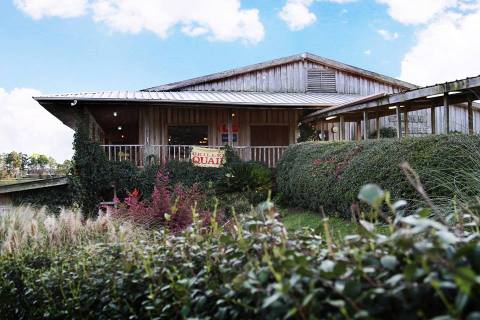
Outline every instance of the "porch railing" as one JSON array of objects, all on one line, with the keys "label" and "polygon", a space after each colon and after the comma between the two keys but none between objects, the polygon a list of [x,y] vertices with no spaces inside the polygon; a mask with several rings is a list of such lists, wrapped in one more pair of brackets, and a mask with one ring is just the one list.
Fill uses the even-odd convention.
[{"label": "porch railing", "polygon": [[118,161],[127,161],[131,162],[137,166],[144,166],[144,145],[102,145],[103,148],[109,160]]},{"label": "porch railing", "polygon": [[[148,146],[140,145],[102,145],[103,148],[109,160],[120,161],[129,161],[138,166],[144,166],[145,161],[152,161],[151,156],[155,160],[165,163],[171,160],[186,161],[190,160],[191,145],[152,145]],[[274,168],[288,146],[234,146],[234,149],[242,160],[247,161],[251,160],[261,162],[270,167]],[[204,147],[219,149],[224,146],[201,146]]]}]

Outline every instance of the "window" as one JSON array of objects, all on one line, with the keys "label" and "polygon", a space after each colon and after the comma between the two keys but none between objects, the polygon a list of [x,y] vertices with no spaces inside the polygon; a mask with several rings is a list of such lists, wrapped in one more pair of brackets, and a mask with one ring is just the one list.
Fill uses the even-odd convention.
[{"label": "window", "polygon": [[336,84],[336,78],[335,71],[318,69],[309,69],[307,72],[307,92],[326,93],[337,93]]},{"label": "window", "polygon": [[186,126],[168,126],[168,145],[208,145],[208,126],[201,126],[190,125]]}]

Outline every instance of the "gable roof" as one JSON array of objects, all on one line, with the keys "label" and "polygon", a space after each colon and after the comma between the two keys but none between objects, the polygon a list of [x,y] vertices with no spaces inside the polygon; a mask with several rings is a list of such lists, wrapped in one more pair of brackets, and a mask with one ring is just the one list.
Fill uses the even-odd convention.
[{"label": "gable roof", "polygon": [[299,54],[260,63],[238,68],[186,80],[148,88],[141,90],[142,91],[173,91],[180,90],[186,87],[232,77],[255,71],[274,67],[294,62],[303,61],[309,61],[320,64],[342,71],[358,75],[381,82],[407,89],[413,89],[418,87],[410,83],[374,72],[363,69],[340,62],[308,53]]}]

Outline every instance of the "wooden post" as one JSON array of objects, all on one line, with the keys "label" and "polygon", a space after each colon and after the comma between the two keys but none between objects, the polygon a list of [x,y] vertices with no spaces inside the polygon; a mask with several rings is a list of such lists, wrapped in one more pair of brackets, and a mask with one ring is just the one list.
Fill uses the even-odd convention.
[{"label": "wooden post", "polygon": [[376,138],[379,139],[381,138],[380,131],[380,118],[378,115],[376,118],[376,126],[377,134]]},{"label": "wooden post", "polygon": [[361,120],[358,120],[356,123],[356,139],[357,141],[361,140]]},{"label": "wooden post", "polygon": [[450,111],[448,101],[448,95],[447,91],[444,95],[443,99],[445,112],[444,113],[444,123],[445,131],[447,134],[450,133]]},{"label": "wooden post", "polygon": [[473,109],[472,102],[470,99],[468,102],[468,131],[470,135],[473,135],[474,133],[473,113]]},{"label": "wooden post", "polygon": [[233,146],[233,136],[232,119],[232,110],[230,109],[228,109],[227,125],[228,135],[228,145]]},{"label": "wooden post", "polygon": [[364,140],[368,140],[369,130],[369,124],[368,113],[365,111],[363,111],[363,134]]},{"label": "wooden post", "polygon": [[403,118],[404,124],[404,136],[407,137],[409,132],[409,125],[408,112],[406,109],[404,112],[404,120]]},{"label": "wooden post", "polygon": [[340,140],[345,140],[345,127],[344,116],[340,116],[339,126]]},{"label": "wooden post", "polygon": [[401,115],[399,106],[396,106],[397,125],[397,138],[400,139],[401,139],[402,135]]},{"label": "wooden post", "polygon": [[431,134],[436,134],[436,113],[435,106],[432,106],[430,110],[431,122]]}]

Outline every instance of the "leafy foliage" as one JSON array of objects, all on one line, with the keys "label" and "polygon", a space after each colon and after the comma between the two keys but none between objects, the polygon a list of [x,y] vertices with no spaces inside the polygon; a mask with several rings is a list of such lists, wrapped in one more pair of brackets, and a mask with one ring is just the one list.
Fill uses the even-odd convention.
[{"label": "leafy foliage", "polygon": [[[180,233],[156,232],[140,241],[111,236],[120,233],[122,228],[97,229],[104,237],[93,236],[98,242],[95,246],[83,240],[75,250],[38,239],[49,239],[47,228],[42,228],[47,237],[28,238],[41,245],[25,246],[0,254],[0,311],[5,318],[93,318],[97,319],[138,318],[178,319],[183,318],[260,319],[421,319],[439,317],[446,319],[477,319],[480,305],[480,264],[479,221],[476,209],[469,214],[462,212],[450,218],[465,222],[454,227],[426,217],[430,207],[410,216],[404,216],[403,203],[390,203],[390,194],[375,186],[370,186],[361,190],[359,197],[375,205],[364,212],[357,226],[359,234],[347,236],[341,242],[332,238],[328,218],[323,221],[324,237],[308,228],[293,234],[288,234],[271,203],[265,203],[249,215],[234,218],[222,228],[213,220],[208,224],[194,216],[191,227]],[[387,234],[377,233],[376,222],[387,209],[394,218],[389,224]],[[85,234],[80,231],[90,225],[111,225],[106,216],[102,222],[76,225],[74,234]],[[0,225],[16,226],[17,230],[32,230],[26,221]],[[0,228],[0,242],[5,243],[6,232]],[[105,239],[106,234],[116,241]]]},{"label": "leafy foliage", "polygon": [[72,208],[76,206],[76,201],[77,191],[76,186],[73,182],[68,185],[64,186],[46,188],[17,192],[12,194],[13,203],[15,206],[30,205],[36,208],[46,207],[49,212],[56,213],[60,213],[63,208]]},{"label": "leafy foliage", "polygon": [[[395,138],[397,137],[397,133],[395,128],[391,127],[384,127],[380,128],[380,138]],[[370,139],[374,139],[377,138],[377,130],[375,130],[375,131],[371,133],[369,137]]]},{"label": "leafy foliage", "polygon": [[73,158],[74,166],[74,174],[77,178],[79,191],[79,201],[81,209],[86,217],[91,217],[97,215],[99,203],[102,201],[102,195],[108,192],[112,186],[111,175],[111,166],[104,152],[98,144],[89,139],[88,119],[88,115],[79,112],[77,122],[77,128],[74,135],[74,154]]},{"label": "leafy foliage", "polygon": [[297,206],[316,211],[320,211],[322,207],[328,212],[338,212],[346,217],[350,217],[350,205],[356,201],[356,194],[364,184],[375,183],[388,190],[392,190],[392,197],[408,199],[413,207],[421,205],[419,196],[406,180],[398,166],[406,160],[420,175],[427,191],[432,198],[441,198],[450,199],[454,195],[465,197],[477,195],[480,190],[480,182],[472,176],[479,176],[475,172],[479,166],[477,157],[480,146],[480,137],[460,135],[442,135],[398,140],[390,139],[383,139],[379,141],[341,142],[323,143],[319,142],[303,143],[289,147],[277,167],[276,179],[278,191],[290,206]]},{"label": "leafy foliage", "polygon": [[179,183],[172,189],[170,188],[168,175],[159,171],[156,177],[156,181],[153,192],[150,198],[141,200],[139,191],[136,188],[131,194],[130,192],[123,203],[117,200],[116,207],[113,211],[114,216],[134,222],[148,228],[153,227],[165,227],[172,231],[180,231],[184,229],[192,223],[194,214],[198,214],[204,217],[210,216],[211,213],[201,210],[206,200],[206,195],[199,190],[198,185],[194,185],[191,187],[185,187]]}]

